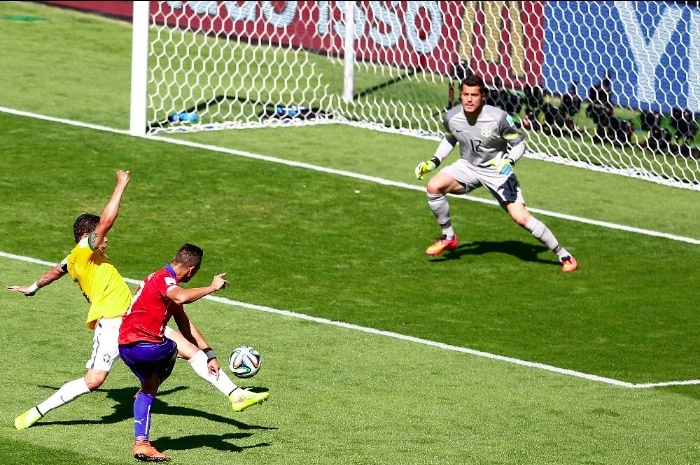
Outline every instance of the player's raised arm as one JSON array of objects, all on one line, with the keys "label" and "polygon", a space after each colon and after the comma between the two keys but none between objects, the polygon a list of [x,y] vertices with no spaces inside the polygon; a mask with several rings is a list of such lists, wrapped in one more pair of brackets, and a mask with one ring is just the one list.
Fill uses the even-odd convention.
[{"label": "player's raised arm", "polygon": [[98,248],[113,225],[117,218],[122,198],[126,188],[130,180],[130,171],[119,171],[116,173],[117,183],[110,199],[100,216],[100,221],[92,235],[90,241],[90,246],[94,249]]}]

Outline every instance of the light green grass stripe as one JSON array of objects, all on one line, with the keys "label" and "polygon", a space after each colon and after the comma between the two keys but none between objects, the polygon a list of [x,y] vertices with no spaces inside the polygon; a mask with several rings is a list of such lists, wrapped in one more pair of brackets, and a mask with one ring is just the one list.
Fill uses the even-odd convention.
[{"label": "light green grass stripe", "polygon": [[[203,298],[219,303],[308,321],[320,324],[329,325],[410,342],[442,349],[514,364],[607,384],[627,388],[648,388],[678,385],[695,385],[700,384],[700,380],[664,381],[666,382],[637,384],[561,368],[545,364],[533,362],[452,345],[405,335],[393,332],[380,330],[353,324],[321,318],[284,310],[209,295]],[[53,263],[33,258],[0,251],[0,257],[53,267]],[[140,281],[129,278],[123,278],[127,283],[138,285]]]},{"label": "light green grass stripe", "polygon": [[[237,150],[182,140],[156,136],[143,136],[148,139],[184,146],[276,163],[352,178],[384,185],[418,191],[424,191],[424,186],[408,184],[346,171],[323,167],[306,163],[281,159],[274,157]],[[666,233],[607,222],[600,221],[533,208],[529,208],[530,212],[542,215],[600,227],[667,239],[696,245],[700,245],[700,239],[681,236]],[[1,112],[97,130],[129,135],[129,131],[84,123],[71,120],[57,118],[16,110],[0,106]],[[497,206],[494,200],[464,195],[450,195],[453,197]]]}]

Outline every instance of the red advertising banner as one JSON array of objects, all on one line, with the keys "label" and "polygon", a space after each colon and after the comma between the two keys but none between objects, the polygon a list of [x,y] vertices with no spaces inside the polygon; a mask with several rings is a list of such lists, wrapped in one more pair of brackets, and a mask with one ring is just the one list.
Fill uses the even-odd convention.
[{"label": "red advertising banner", "polygon": [[[463,2],[441,1],[354,1],[355,54],[357,59],[406,68],[414,68],[451,75],[456,64],[461,62],[491,82],[497,75],[505,85],[520,87],[526,84],[542,83],[544,2],[471,1]],[[255,42],[294,47],[342,56],[346,29],[345,8],[349,2],[339,1],[183,1],[151,2],[152,21],[210,35],[227,35]],[[131,2],[60,2],[44,2],[123,17],[130,17]]]},{"label": "red advertising banner", "polygon": [[[259,40],[263,42],[331,53],[335,55],[342,55],[346,28],[344,11],[347,2],[309,2],[273,1],[269,2],[221,2],[206,9],[201,7],[203,2],[167,2],[156,16],[156,21],[200,31],[225,34]],[[355,42],[355,54],[358,59],[409,68],[419,68],[441,72],[449,72],[448,65],[454,63],[457,57],[457,49],[445,45],[455,43],[458,38],[461,4],[457,2],[355,2],[354,18]],[[193,10],[188,14],[183,14],[186,9]]]},{"label": "red advertising banner", "polygon": [[44,1],[43,3],[55,6],[64,7],[77,10],[94,12],[125,19],[131,19],[133,15],[133,1]]}]

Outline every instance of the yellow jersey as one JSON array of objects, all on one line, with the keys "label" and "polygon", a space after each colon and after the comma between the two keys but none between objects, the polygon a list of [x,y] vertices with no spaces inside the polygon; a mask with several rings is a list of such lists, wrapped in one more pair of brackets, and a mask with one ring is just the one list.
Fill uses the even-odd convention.
[{"label": "yellow jersey", "polygon": [[67,257],[63,260],[62,264],[73,280],[77,284],[90,305],[85,325],[93,330],[100,318],[114,318],[124,314],[129,308],[132,298],[131,291],[120,274],[102,250],[94,250],[89,246],[88,238],[84,238],[78,243]]}]

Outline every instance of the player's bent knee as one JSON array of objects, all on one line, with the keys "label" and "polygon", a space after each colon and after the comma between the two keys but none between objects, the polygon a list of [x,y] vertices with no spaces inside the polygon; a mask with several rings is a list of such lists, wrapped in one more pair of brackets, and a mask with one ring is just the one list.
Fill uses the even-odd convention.
[{"label": "player's bent knee", "polygon": [[527,209],[522,204],[518,203],[506,203],[506,209],[515,223],[524,228],[527,224],[531,217],[531,216]]},{"label": "player's bent knee", "polygon": [[106,379],[108,372],[99,371],[91,372],[89,371],[85,378],[85,382],[87,387],[91,392],[97,389],[103,384]]},{"label": "player's bent knee", "polygon": [[466,188],[462,185],[455,181],[447,182],[442,182],[436,178],[431,179],[426,187],[426,192],[430,195],[434,195],[441,194],[445,195],[450,193],[455,194],[462,194],[466,193]]},{"label": "player's bent knee", "polygon": [[186,340],[181,343],[177,343],[177,356],[186,360],[190,360],[191,358],[195,356],[200,349],[198,347]]},{"label": "player's bent knee", "polygon": [[434,184],[431,184],[430,181],[426,187],[426,191],[428,195],[434,195],[442,193],[438,185]]}]

